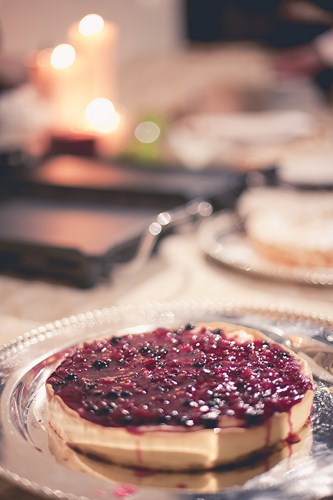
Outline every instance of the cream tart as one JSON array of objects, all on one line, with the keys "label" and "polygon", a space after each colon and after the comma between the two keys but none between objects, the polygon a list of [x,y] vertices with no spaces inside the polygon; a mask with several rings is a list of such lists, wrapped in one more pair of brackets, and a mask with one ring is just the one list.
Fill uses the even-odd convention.
[{"label": "cream tart", "polygon": [[312,377],[306,362],[287,349],[271,341],[259,331],[241,326],[219,322],[157,329],[143,333],[116,335],[86,343],[71,350],[47,380],[49,424],[68,446],[78,451],[118,465],[170,471],[206,470],[222,465],[240,461],[252,454],[270,449],[278,442],[288,439],[299,431],[307,421],[311,412],[313,397]]},{"label": "cream tart", "polygon": [[245,230],[248,240],[257,253],[269,261],[277,264],[294,267],[315,268],[333,268],[333,198],[331,193],[310,191],[298,192],[294,190],[282,189],[258,188],[244,194],[239,201],[238,211],[245,221]]}]

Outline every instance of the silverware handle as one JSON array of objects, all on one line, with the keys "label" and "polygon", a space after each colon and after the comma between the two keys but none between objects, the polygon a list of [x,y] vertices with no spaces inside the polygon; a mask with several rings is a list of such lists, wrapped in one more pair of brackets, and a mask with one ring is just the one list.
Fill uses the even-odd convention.
[{"label": "silverware handle", "polygon": [[160,240],[166,233],[181,229],[191,228],[202,218],[210,216],[213,211],[213,207],[208,201],[200,199],[196,199],[179,208],[159,213],[156,218],[147,227],[142,237],[135,257],[128,263],[121,265],[120,271],[136,272],[142,270],[151,258],[157,245]]}]

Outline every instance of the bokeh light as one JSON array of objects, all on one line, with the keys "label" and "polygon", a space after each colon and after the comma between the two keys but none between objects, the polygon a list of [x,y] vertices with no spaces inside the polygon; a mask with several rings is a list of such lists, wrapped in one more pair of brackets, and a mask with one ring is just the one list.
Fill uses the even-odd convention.
[{"label": "bokeh light", "polygon": [[54,48],[51,54],[51,59],[50,61],[53,68],[60,69],[64,69],[71,66],[74,62],[76,58],[76,52],[73,46],[69,44],[63,44],[58,45]]},{"label": "bokeh light", "polygon": [[79,23],[79,28],[78,28],[80,33],[87,36],[91,36],[101,32],[103,30],[104,26],[104,20],[100,15],[96,14],[89,14],[84,17],[83,17]]},{"label": "bokeh light", "polygon": [[113,103],[109,100],[105,98],[96,98],[91,101],[86,107],[85,116],[88,126],[99,132],[104,133],[110,133],[117,129],[120,123],[121,119],[120,115],[115,109]]},{"label": "bokeh light", "polygon": [[155,141],[159,138],[161,131],[159,126],[155,123],[151,121],[144,121],[140,123],[139,123],[135,129],[134,133],[136,138],[141,142],[144,143],[151,143]]}]

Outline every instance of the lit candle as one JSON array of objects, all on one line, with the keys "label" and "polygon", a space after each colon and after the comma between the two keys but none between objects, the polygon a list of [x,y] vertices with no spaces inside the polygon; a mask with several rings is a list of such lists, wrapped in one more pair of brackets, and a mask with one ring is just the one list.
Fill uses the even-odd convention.
[{"label": "lit candle", "polygon": [[70,130],[81,131],[84,127],[84,114],[86,105],[89,99],[89,91],[88,68],[83,59],[77,56],[75,49],[69,44],[61,44],[52,49],[45,49],[36,55],[33,71],[34,75],[33,78],[37,88],[44,97],[48,98],[52,107],[54,115],[54,127],[56,131],[63,131]]},{"label": "lit candle", "polygon": [[103,156],[113,156],[120,152],[126,142],[128,133],[128,124],[124,113],[121,113],[116,109],[111,101],[105,98],[96,98],[89,102],[85,111],[85,116],[86,130],[96,138],[97,148],[98,153]]},{"label": "lit candle", "polygon": [[70,27],[68,34],[69,41],[75,48],[78,53],[86,58],[89,66],[91,91],[90,98],[95,99],[102,96],[114,102],[117,100],[116,49],[118,37],[118,28],[113,24],[105,20],[100,16],[96,14],[89,14]]},{"label": "lit candle", "polygon": [[50,63],[52,70],[52,80],[53,84],[52,91],[52,101],[55,112],[57,128],[62,129],[82,130],[83,126],[84,114],[85,107],[89,94],[88,69],[84,60],[77,57],[74,47],[69,44],[61,44],[54,48],[51,54]]}]

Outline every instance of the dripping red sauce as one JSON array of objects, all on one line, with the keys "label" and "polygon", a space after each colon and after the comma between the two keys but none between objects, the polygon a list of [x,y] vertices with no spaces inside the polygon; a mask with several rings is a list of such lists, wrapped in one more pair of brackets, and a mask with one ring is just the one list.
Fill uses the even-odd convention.
[{"label": "dripping red sauce", "polygon": [[291,434],[287,437],[286,441],[288,445],[291,445],[300,442],[301,440],[300,436],[296,434]]},{"label": "dripping red sauce", "polygon": [[288,458],[290,459],[292,455],[292,442],[293,430],[293,426],[291,416],[291,412],[289,409],[288,414],[288,427],[289,427],[288,431],[288,435],[285,441],[288,447]]},{"label": "dripping red sauce", "polygon": [[136,477],[141,478],[150,477],[156,474],[156,471],[150,469],[142,468],[136,468],[133,470]]},{"label": "dripping red sauce", "polygon": [[136,451],[137,463],[139,466],[139,467],[143,464],[142,453],[140,443],[140,441],[137,437],[136,442]]},{"label": "dripping red sauce", "polygon": [[129,433],[135,436],[139,436],[143,434],[144,434],[144,430],[140,429],[142,428],[129,426],[126,429],[128,433]]},{"label": "dripping red sauce", "polygon": [[293,405],[299,402],[312,385],[311,381],[301,373],[299,364],[296,359],[279,345],[261,340],[255,340],[242,343],[225,335],[222,330],[205,327],[195,330],[193,323],[176,329],[158,328],[151,332],[103,339],[84,343],[82,347],[72,350],[47,380],[57,395],[83,418],[106,427],[126,427],[131,434],[139,435],[142,431],[140,426],[176,426],[179,430],[218,427],[219,419],[228,416],[235,417],[245,428],[266,422],[275,412],[289,412]]},{"label": "dripping red sauce", "polygon": [[114,490],[112,490],[113,495],[117,497],[118,498],[126,498],[126,497],[134,495],[135,491],[136,493],[136,488],[130,485],[123,484],[125,485],[120,485]]},{"label": "dripping red sauce", "polygon": [[188,485],[184,483],[179,483],[175,486],[179,489],[184,489],[188,488]]}]

